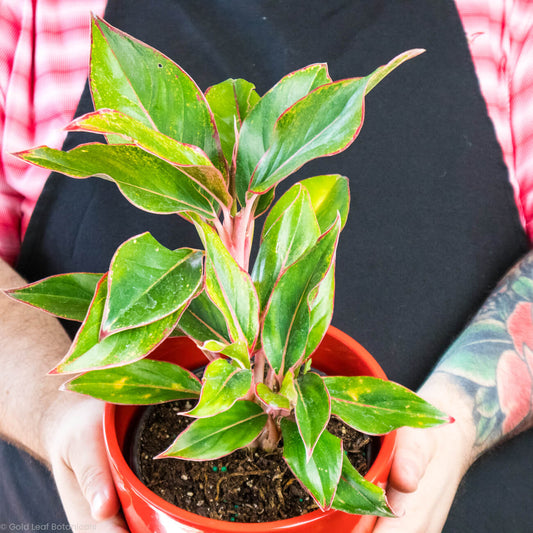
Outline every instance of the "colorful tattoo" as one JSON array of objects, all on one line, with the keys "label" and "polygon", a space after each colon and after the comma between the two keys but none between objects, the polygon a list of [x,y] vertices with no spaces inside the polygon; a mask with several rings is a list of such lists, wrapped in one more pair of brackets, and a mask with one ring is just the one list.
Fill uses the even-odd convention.
[{"label": "colorful tattoo", "polygon": [[509,434],[527,428],[533,420],[533,254],[532,251],[509,272],[469,325],[447,351],[435,369],[451,376],[474,400],[474,420],[477,432],[476,445],[485,449]]}]

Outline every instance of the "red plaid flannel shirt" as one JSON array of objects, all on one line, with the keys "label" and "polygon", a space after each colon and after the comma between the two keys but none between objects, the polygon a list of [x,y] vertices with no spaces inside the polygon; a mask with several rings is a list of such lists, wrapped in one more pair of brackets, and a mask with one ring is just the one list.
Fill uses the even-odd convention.
[{"label": "red plaid flannel shirt", "polygon": [[[15,261],[32,212],[49,172],[26,164],[8,154],[43,144],[60,148],[66,135],[62,129],[72,119],[85,83],[88,68],[90,12],[103,16],[106,0],[0,0],[0,256],[10,263]],[[508,167],[518,209],[524,227],[533,241],[533,2],[529,0],[455,0],[470,44],[471,51],[482,92]]]}]

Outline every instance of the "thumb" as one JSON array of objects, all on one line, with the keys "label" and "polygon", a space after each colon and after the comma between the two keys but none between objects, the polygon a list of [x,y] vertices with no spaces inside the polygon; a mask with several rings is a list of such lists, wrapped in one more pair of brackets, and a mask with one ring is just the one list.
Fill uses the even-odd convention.
[{"label": "thumb", "polygon": [[63,411],[55,420],[54,424],[50,424],[48,444],[50,462],[60,497],[69,522],[78,527],[90,528],[108,533],[123,533],[126,529],[120,514],[120,505],[114,486],[105,446],[101,423],[103,404],[92,399],[75,401],[71,399]]},{"label": "thumb", "polygon": [[410,493],[416,491],[430,461],[435,451],[435,444],[434,440],[429,438],[428,431],[410,428],[400,428],[397,434],[396,449],[393,460],[389,477],[389,486],[400,492]]},{"label": "thumb", "polygon": [[105,452],[104,444],[97,439],[86,443],[82,450],[78,450],[71,459],[71,468],[83,495],[85,499],[89,504],[92,517],[98,521],[104,520],[117,514],[120,507],[118,499],[114,487],[113,481]]},{"label": "thumb", "polygon": [[53,472],[60,497],[68,519],[71,525],[81,528],[116,533],[126,533],[125,524],[119,513],[120,505],[113,484],[107,461],[101,461],[102,455],[91,442],[87,441],[84,448],[78,448],[73,454],[52,463]]}]

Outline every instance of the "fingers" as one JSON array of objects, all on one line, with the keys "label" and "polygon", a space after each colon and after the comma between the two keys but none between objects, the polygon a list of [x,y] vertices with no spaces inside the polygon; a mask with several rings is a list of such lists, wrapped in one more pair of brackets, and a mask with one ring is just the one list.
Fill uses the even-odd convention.
[{"label": "fingers", "polygon": [[104,444],[99,437],[97,441],[92,440],[86,444],[82,451],[77,451],[70,459],[70,465],[83,496],[90,506],[92,515],[95,520],[103,520],[112,517],[118,513],[120,506],[114,487],[105,452]]},{"label": "fingers", "polygon": [[[73,526],[74,530],[90,528],[91,531],[110,533],[125,533],[128,531],[123,520],[117,513],[111,514],[112,505],[105,502],[106,488],[101,494],[103,507],[109,512],[105,512],[99,516],[93,516],[101,511],[102,507],[96,501],[96,514],[91,506],[80,489],[77,474],[66,465],[64,464],[54,469],[54,474],[61,499],[70,524]],[[97,491],[92,494],[99,494]],[[96,497],[97,500],[101,497]]]},{"label": "fingers", "polygon": [[449,425],[427,430],[404,428],[398,432],[397,449],[391,470],[387,495],[390,506],[398,514],[398,518],[386,519],[378,519],[374,533],[441,533],[458,486],[465,470],[463,456],[465,451],[457,443],[457,428]]},{"label": "fingers", "polygon": [[61,419],[61,423],[57,424],[51,446],[50,456],[52,469],[60,497],[68,519],[74,529],[89,528],[93,531],[109,533],[124,533],[128,531],[120,513],[120,505],[114,486],[106,454],[102,428],[102,403],[93,400],[76,403]]},{"label": "fingers", "polygon": [[441,533],[444,526],[451,503],[441,507],[440,502],[436,502],[429,498],[425,498],[423,493],[420,498],[413,500],[404,493],[393,491],[389,496],[389,502],[395,511],[401,510],[401,515],[397,518],[383,518],[379,519],[373,533]]},{"label": "fingers", "polygon": [[[426,473],[420,481],[417,490],[411,493],[405,493],[392,488],[388,492],[388,500],[393,510],[399,514],[398,518],[386,519],[379,519],[374,532],[379,533],[441,533],[445,523],[456,492],[459,480],[455,475],[451,474],[453,468],[451,464],[442,465],[432,462],[427,466]],[[444,470],[449,469],[449,476]]]},{"label": "fingers", "polygon": [[389,478],[389,485],[398,491],[408,493],[416,491],[420,481],[424,475],[428,464],[435,451],[434,440],[430,438],[424,430],[413,430],[409,428],[402,428],[398,430],[398,441],[397,450],[394,457]]}]

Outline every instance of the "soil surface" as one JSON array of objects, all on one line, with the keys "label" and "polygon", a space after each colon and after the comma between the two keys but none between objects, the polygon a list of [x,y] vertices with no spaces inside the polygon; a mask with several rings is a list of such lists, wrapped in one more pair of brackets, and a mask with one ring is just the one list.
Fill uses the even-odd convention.
[{"label": "soil surface", "polygon": [[[229,456],[215,460],[203,462],[188,461],[172,458],[154,460],[153,458],[167,448],[181,431],[190,423],[191,419],[177,414],[192,407],[181,401],[148,407],[141,420],[141,427],[132,452],[133,469],[144,484],[165,500],[184,509],[206,517],[222,520],[248,523],[274,521],[298,516],[317,509],[315,502],[294,477],[282,457],[282,449],[269,453],[259,450],[238,450]],[[370,438],[350,428],[337,419],[333,419],[327,429],[341,438],[352,464],[364,475],[368,468],[368,462]]]}]

